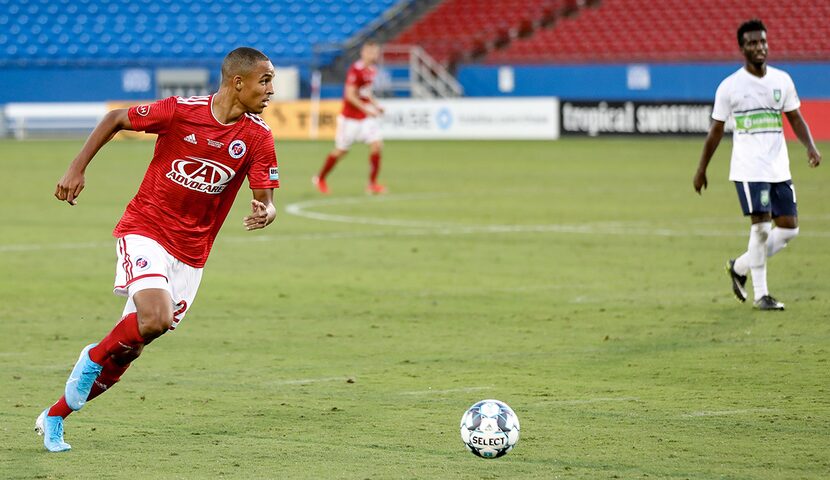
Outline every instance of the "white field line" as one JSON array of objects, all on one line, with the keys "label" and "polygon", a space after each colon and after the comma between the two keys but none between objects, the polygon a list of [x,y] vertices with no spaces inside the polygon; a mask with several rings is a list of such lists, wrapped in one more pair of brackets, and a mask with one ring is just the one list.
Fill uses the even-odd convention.
[{"label": "white field line", "polygon": [[[504,224],[470,225],[328,214],[309,209],[315,207],[344,205],[370,201],[401,201],[424,198],[434,198],[446,196],[438,194],[420,195],[413,194],[375,198],[371,197],[350,197],[307,201],[286,205],[285,211],[294,216],[321,221],[389,227],[399,227],[395,230],[360,232],[336,232],[262,235],[253,233],[249,236],[220,237],[219,243],[254,243],[283,241],[402,237],[469,235],[480,234],[553,233],[593,235],[647,236],[668,237],[746,237],[746,231],[732,231],[701,229],[650,227],[642,222],[594,222],[575,225],[561,224],[519,225]],[[114,240],[106,242],[0,244],[0,254],[6,253],[107,248],[114,248]],[[802,230],[799,236],[830,238],[830,232]],[[686,223],[709,224],[707,219],[689,219]]]},{"label": "white field line", "polygon": [[342,377],[331,377],[313,378],[299,379],[279,380],[267,382],[264,382],[265,385],[300,385],[316,383],[330,382],[334,382],[338,381],[341,382],[346,383],[348,379],[353,377],[340,376]]},{"label": "white field line", "polygon": [[[466,225],[437,222],[418,221],[322,213],[313,209],[317,207],[350,205],[380,200],[370,197],[346,197],[330,199],[320,199],[289,204],[284,209],[289,214],[315,220],[342,223],[423,229],[428,230],[418,234],[444,234],[451,235],[477,233],[562,233],[612,235],[673,236],[739,237],[745,236],[747,231],[722,231],[686,229],[659,228],[651,227],[643,222],[597,222],[574,225],[561,224],[519,225],[510,224],[504,225],[495,224],[487,225]],[[411,195],[378,197],[387,200],[412,200],[441,197],[435,194]],[[805,236],[830,237],[830,232],[808,231],[803,232]],[[408,235],[405,230],[391,233],[397,236]]]},{"label": "white field line", "polygon": [[399,392],[400,395],[438,395],[452,393],[459,393],[479,391],[484,390],[488,390],[494,388],[491,386],[481,386],[479,387],[471,387],[461,388],[447,389],[439,390],[430,388],[426,390],[411,391],[407,391]]},{"label": "white field line", "polygon": [[692,412],[681,415],[682,417],[687,418],[712,417],[739,415],[749,414],[770,413],[776,412],[777,410],[765,408],[751,408],[749,409],[719,410],[707,411],[700,411]]},{"label": "white field line", "polygon": [[535,405],[582,405],[598,403],[627,402],[636,402],[640,401],[640,397],[592,397],[594,398],[574,399],[552,400],[547,400],[535,403]]}]

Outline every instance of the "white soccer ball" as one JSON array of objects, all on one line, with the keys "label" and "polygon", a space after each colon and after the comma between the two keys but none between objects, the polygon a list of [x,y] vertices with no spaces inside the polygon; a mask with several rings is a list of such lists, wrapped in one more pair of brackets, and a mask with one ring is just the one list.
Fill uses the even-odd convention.
[{"label": "white soccer ball", "polygon": [[469,451],[482,458],[497,458],[509,453],[519,440],[520,428],[519,420],[514,411],[506,404],[497,400],[489,399],[480,401],[471,406],[464,414],[461,419],[460,430],[462,440]]}]

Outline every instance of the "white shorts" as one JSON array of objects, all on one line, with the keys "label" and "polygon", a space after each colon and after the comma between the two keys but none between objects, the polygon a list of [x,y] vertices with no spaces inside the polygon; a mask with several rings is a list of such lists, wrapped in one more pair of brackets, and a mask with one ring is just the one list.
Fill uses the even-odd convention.
[{"label": "white shorts", "polygon": [[170,330],[174,330],[191,306],[195,298],[201,280],[203,269],[190,266],[173,257],[156,241],[140,235],[131,234],[118,239],[116,249],[118,258],[113,292],[117,295],[128,297],[122,317],[137,311],[133,298],[136,292],[147,289],[163,289],[169,292],[173,303],[174,320]]},{"label": "white shorts", "polygon": [[335,139],[335,147],[341,150],[348,150],[354,142],[361,142],[369,144],[382,140],[378,118],[368,117],[364,119],[358,119],[346,118],[342,114],[337,116],[337,121]]}]

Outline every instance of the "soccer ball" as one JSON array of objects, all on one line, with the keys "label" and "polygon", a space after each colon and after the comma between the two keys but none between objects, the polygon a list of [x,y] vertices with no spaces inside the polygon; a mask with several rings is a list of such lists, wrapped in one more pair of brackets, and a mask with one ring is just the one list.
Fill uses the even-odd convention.
[{"label": "soccer ball", "polygon": [[490,399],[477,402],[468,409],[462,417],[460,425],[461,438],[469,451],[482,458],[497,458],[509,453],[519,440],[520,426],[518,417],[508,405],[498,400]]}]

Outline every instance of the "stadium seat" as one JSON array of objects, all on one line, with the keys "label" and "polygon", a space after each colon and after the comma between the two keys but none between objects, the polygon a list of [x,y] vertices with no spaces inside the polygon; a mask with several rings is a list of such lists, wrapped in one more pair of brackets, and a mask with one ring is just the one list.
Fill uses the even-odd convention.
[{"label": "stadium seat", "polygon": [[765,0],[746,2],[735,0],[667,0],[656,2],[649,0],[603,0],[596,8],[583,9],[574,17],[561,19],[550,28],[540,29],[529,37],[516,39],[503,49],[493,51],[484,60],[489,63],[519,63],[650,61],[700,61],[733,60],[740,58],[734,33],[741,22],[751,18],[761,18],[769,29],[771,56],[777,60],[825,60],[830,57],[830,23],[815,20],[830,18],[830,2],[817,2],[813,0],[791,0],[784,2]]},{"label": "stadium seat", "polygon": [[525,23],[539,20],[551,12],[563,12],[569,5],[569,0],[504,0],[497,2],[486,0],[445,0],[394,39],[390,43],[423,46],[434,58],[446,63],[460,53],[472,51],[488,43],[495,43],[519,32]]},{"label": "stadium seat", "polygon": [[17,0],[0,2],[0,66],[10,64],[21,66],[29,64],[127,64],[158,62],[215,62],[236,45],[248,45],[261,49],[272,57],[275,63],[311,62],[314,44],[341,43],[383,14],[399,0],[282,0],[278,1],[228,0],[167,0],[156,2],[136,2],[129,0],[113,0],[106,2],[63,0]]}]

